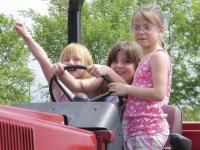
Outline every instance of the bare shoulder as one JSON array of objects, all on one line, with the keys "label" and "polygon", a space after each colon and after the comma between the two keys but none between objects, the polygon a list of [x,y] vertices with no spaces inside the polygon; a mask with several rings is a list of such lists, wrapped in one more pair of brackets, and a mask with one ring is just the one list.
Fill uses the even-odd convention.
[{"label": "bare shoulder", "polygon": [[163,51],[158,51],[156,52],[152,55],[151,62],[160,63],[158,62],[163,63],[161,62],[169,63],[170,61],[170,57],[167,52]]},{"label": "bare shoulder", "polygon": [[169,70],[171,66],[171,63],[170,58],[167,52],[161,51],[159,51],[153,54],[150,62],[151,66],[154,71],[163,70],[161,71],[165,70]]}]

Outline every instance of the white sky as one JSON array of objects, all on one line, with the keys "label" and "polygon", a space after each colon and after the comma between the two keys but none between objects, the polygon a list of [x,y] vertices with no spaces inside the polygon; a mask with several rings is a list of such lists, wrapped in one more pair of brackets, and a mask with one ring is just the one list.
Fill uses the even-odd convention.
[{"label": "white sky", "polygon": [[17,10],[21,10],[25,9],[32,8],[37,11],[41,13],[42,14],[47,14],[47,5],[45,1],[39,0],[0,0],[0,12],[2,12],[7,15],[13,14],[12,15],[16,16],[18,15]]},{"label": "white sky", "polygon": [[[19,19],[23,21],[27,25],[28,25],[32,24],[29,22],[32,20],[25,19],[22,17],[19,16],[18,10],[25,10],[29,8],[31,8],[40,13],[41,14],[48,14],[47,11],[48,7],[47,3],[41,0],[0,0],[0,13],[2,13],[8,16],[12,15],[15,19]],[[31,88],[31,94],[33,97],[33,102],[40,101],[44,101],[40,99],[41,94],[39,89],[38,91],[38,84],[47,85],[47,82],[41,70],[40,66],[36,60],[33,60],[33,58],[31,55],[30,60],[31,60],[29,66],[34,72],[36,75],[36,79],[33,86]],[[21,19],[23,18],[23,20]]]}]

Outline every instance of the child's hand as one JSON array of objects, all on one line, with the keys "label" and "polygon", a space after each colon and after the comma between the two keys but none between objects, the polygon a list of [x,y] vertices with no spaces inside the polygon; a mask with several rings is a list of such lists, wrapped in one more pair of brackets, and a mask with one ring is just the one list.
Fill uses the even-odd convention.
[{"label": "child's hand", "polygon": [[64,69],[64,65],[63,64],[59,62],[59,63],[54,64],[52,67],[52,72],[53,74],[58,76],[62,76],[65,70]]},{"label": "child's hand", "polygon": [[13,27],[18,34],[19,35],[24,38],[24,37],[29,36],[29,33],[28,33],[26,28],[23,22],[16,20],[13,26]]},{"label": "child's hand", "polygon": [[112,92],[112,95],[121,96],[126,96],[127,94],[127,89],[126,91],[127,84],[121,83],[110,83],[109,85],[108,83],[109,91],[110,92]]},{"label": "child's hand", "polygon": [[93,65],[92,65],[88,67],[87,66],[87,71],[92,75],[98,78],[99,77],[104,76],[102,75],[107,75],[110,69],[110,67],[103,65],[99,65],[95,64]]}]

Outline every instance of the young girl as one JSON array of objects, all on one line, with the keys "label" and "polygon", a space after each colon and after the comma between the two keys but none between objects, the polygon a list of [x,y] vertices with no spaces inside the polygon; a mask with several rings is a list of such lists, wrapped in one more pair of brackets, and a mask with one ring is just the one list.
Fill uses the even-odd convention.
[{"label": "young girl", "polygon": [[[133,76],[138,65],[142,56],[141,49],[140,51],[141,47],[136,43],[132,43],[127,41],[123,41],[116,44],[110,49],[107,59],[107,61],[106,65],[108,66],[124,80],[129,84],[131,84],[133,79]],[[96,90],[101,92],[100,93],[100,94],[105,92],[108,91],[107,84],[105,80],[102,85]],[[115,104],[119,102],[117,97],[115,96],[110,96],[106,98],[106,101],[111,102]],[[93,65],[89,67],[88,66],[88,71],[90,71],[90,72],[97,67],[98,67],[97,65]],[[107,67],[105,66],[106,67],[101,69],[105,71]],[[100,67],[104,67],[104,66],[98,66]],[[108,73],[104,74],[107,75],[107,74]]]},{"label": "young girl", "polygon": [[164,32],[164,17],[159,6],[151,4],[149,4],[140,7],[133,15],[132,20],[132,25],[133,33],[137,42],[140,44],[144,51],[144,56],[139,65],[135,73],[132,85],[125,84],[119,83],[111,83],[109,86],[109,91],[116,95],[121,96],[128,95],[128,97],[125,112],[125,118],[127,122],[127,137],[125,143],[125,150],[139,150],[143,149],[148,150],[162,150],[164,146],[168,136],[169,132],[169,127],[166,118],[166,116],[163,111],[163,105],[167,103],[170,95],[171,79],[172,70],[171,65],[170,58],[162,41],[162,36]]},{"label": "young girl", "polygon": [[[25,26],[22,22],[18,21],[17,20],[14,24],[14,28],[19,35],[21,36],[28,47],[31,51],[33,55],[38,61],[39,62],[45,77],[48,82],[49,82],[53,74],[52,71],[52,64],[45,51],[31,36],[27,31],[26,27]],[[72,43],[68,45],[67,45],[61,53],[60,55],[59,62],[60,62],[66,65],[74,65],[76,64],[89,65],[93,64],[93,61],[89,51],[84,45],[77,43]],[[91,77],[86,71],[79,69],[78,69],[74,71],[69,71],[69,73],[78,79],[83,79]],[[64,95],[62,91],[54,84],[53,89],[56,100],[64,102],[64,101],[68,101],[67,97],[65,96]]]}]

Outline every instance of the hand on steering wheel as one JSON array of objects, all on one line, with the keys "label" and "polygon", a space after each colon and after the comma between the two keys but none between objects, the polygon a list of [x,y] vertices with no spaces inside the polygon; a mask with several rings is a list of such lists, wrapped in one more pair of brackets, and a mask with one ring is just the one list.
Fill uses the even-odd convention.
[{"label": "hand on steering wheel", "polygon": [[[81,98],[83,97],[76,96],[60,81],[56,75],[53,75],[49,83],[49,90],[50,96],[53,102],[56,102],[55,97],[53,93],[53,92],[52,88],[54,80],[55,82],[58,86],[60,88],[70,101],[105,101],[105,98],[113,93],[107,92],[105,93],[95,97],[91,99]],[[77,69],[82,69],[86,70],[87,68],[86,66],[80,65],[69,65],[71,66],[66,66],[65,65],[64,70]],[[111,83],[110,79],[106,76],[102,76],[103,79],[109,83]]]}]

